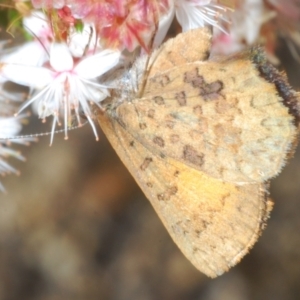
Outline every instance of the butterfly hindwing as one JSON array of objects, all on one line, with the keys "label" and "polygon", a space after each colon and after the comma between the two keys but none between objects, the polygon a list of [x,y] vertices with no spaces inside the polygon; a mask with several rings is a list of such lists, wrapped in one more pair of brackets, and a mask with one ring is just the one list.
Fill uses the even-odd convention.
[{"label": "butterfly hindwing", "polygon": [[238,186],[230,183],[225,183],[216,179],[212,179],[203,173],[192,168],[174,159],[152,153],[121,126],[112,116],[109,111],[98,117],[101,126],[120,158],[131,173],[151,203],[175,242],[192,263],[201,271],[211,277],[219,275],[234,265],[245,255],[255,242],[258,237],[270,210],[270,206],[265,197],[265,186],[261,184],[250,184]]}]

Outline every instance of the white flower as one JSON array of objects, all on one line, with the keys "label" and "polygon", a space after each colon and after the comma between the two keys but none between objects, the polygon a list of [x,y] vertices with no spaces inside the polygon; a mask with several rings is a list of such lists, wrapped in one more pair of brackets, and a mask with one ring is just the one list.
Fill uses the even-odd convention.
[{"label": "white flower", "polygon": [[[26,115],[21,115],[17,117],[0,117],[0,175],[3,176],[14,173],[18,175],[20,173],[6,161],[8,157],[13,157],[21,161],[25,161],[25,159],[20,152],[15,150],[11,148],[11,143],[17,143],[25,145],[30,144],[28,143],[35,140],[31,137],[19,139],[10,139],[16,136],[22,128],[21,121]],[[5,192],[5,188],[3,186],[0,181],[0,191]]]},{"label": "white flower", "polygon": [[[24,157],[18,152],[1,143],[0,144],[0,175],[3,176],[13,173],[15,174],[19,174],[19,172],[6,161],[7,157],[9,157],[11,156],[16,158],[20,160],[24,160]],[[0,191],[5,192],[5,189],[1,182],[0,183]]]},{"label": "white flower", "polygon": [[18,119],[14,117],[0,117],[0,138],[1,140],[9,137],[13,137],[15,135],[19,133],[22,127]]},{"label": "white flower", "polygon": [[81,124],[79,113],[82,110],[92,127],[97,140],[98,138],[95,126],[92,120],[93,115],[90,108],[90,102],[99,105],[99,102],[106,98],[109,94],[108,88],[98,83],[95,79],[112,68],[119,62],[120,52],[106,49],[96,54],[87,57],[81,60],[76,64],[66,44],[62,44],[54,43],[50,51],[50,65],[48,68],[44,67],[37,67],[15,64],[3,64],[2,69],[2,74],[8,79],[16,83],[34,88],[38,90],[37,94],[23,104],[20,109],[19,112],[34,102],[38,102],[38,113],[40,118],[44,119],[50,115],[54,116],[51,134],[51,142],[52,144],[56,124],[60,124],[60,116],[63,116],[64,124],[65,138],[67,138],[67,133],[72,121],[72,115],[76,117],[78,124]]},{"label": "white flower", "polygon": [[1,57],[0,60],[1,63],[9,63],[26,65],[33,66],[39,66],[43,64],[48,58],[48,54],[40,43],[35,41],[31,41],[26,43],[19,47],[16,47],[15,50],[8,54]]},{"label": "white flower", "polygon": [[[25,159],[20,152],[15,150],[11,148],[12,144],[16,144],[29,145],[29,143],[36,140],[34,137],[27,137],[17,138],[22,128],[23,119],[27,117],[24,113],[16,117],[13,116],[13,111],[14,113],[16,107],[16,103],[24,98],[22,93],[12,93],[6,90],[4,84],[6,83],[1,81],[0,86],[0,175],[4,176],[11,173],[18,174],[19,172],[7,162],[8,157],[13,157],[19,160],[24,161]],[[5,192],[5,190],[3,186],[0,181],[0,191]]]},{"label": "white flower", "polygon": [[226,21],[224,14],[229,9],[226,7],[221,5],[213,4],[213,0],[174,0],[175,2],[176,13],[176,17],[181,26],[183,31],[187,31],[193,29],[203,27],[207,25],[211,25],[224,31],[219,24],[219,20],[222,19]]}]

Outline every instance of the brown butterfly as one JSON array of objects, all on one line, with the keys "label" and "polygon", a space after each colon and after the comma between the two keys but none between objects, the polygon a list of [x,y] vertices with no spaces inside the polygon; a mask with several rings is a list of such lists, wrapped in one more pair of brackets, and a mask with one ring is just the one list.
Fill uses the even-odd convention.
[{"label": "brown butterfly", "polygon": [[279,173],[294,150],[297,140],[299,117],[299,95],[290,88],[285,77],[268,63],[262,50],[255,48],[231,57],[210,58],[211,35],[208,29],[204,28],[183,33],[163,44],[161,48],[152,53],[144,87],[140,74],[144,73],[142,65],[146,58],[142,57],[117,83],[126,90],[135,79],[138,86],[137,91],[116,93],[104,104],[104,111],[98,115],[98,121],[116,151],[150,201],[174,241],[190,261],[202,272],[211,277],[216,277],[240,261],[254,244],[264,227],[272,207],[272,203],[268,198],[268,181]]}]

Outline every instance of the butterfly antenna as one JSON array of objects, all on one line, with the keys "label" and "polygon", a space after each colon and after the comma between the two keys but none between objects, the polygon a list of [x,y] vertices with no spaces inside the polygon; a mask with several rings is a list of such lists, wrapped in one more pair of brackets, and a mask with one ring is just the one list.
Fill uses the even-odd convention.
[{"label": "butterfly antenna", "polygon": [[40,38],[26,26],[24,25],[23,25],[25,29],[33,35],[31,36],[34,36],[38,41],[50,59],[50,54],[43,43],[42,42]]},{"label": "butterfly antenna", "polygon": [[[159,21],[158,14],[159,16],[158,9],[159,9],[158,4],[157,6],[153,13],[154,25],[154,30],[149,43],[148,49],[150,49],[149,51],[150,53],[153,49],[153,47],[157,31],[158,31],[158,25]],[[142,78],[142,82],[141,87],[138,94],[138,98],[139,98],[143,95],[147,80],[149,72],[148,67],[150,60],[151,56],[152,55],[148,54],[145,64],[145,68],[144,69],[145,71]],[[156,3],[157,5],[157,2]]]},{"label": "butterfly antenna", "polygon": [[[47,136],[52,134],[63,133],[65,132],[65,129],[59,129],[61,130],[56,130],[53,132],[45,132],[33,134],[25,135],[21,135],[9,137],[0,137],[0,141],[14,140],[17,139],[34,138],[40,137],[43,136]],[[83,123],[73,126],[68,128],[68,131],[77,129],[82,127],[86,125],[86,124],[90,122],[88,120]]]},{"label": "butterfly antenna", "polygon": [[[90,32],[87,44],[86,44],[83,52],[83,56],[85,56],[87,53],[89,49],[91,42],[94,31],[92,27],[90,25],[89,29],[90,27]],[[95,53],[95,50],[94,51]]]}]

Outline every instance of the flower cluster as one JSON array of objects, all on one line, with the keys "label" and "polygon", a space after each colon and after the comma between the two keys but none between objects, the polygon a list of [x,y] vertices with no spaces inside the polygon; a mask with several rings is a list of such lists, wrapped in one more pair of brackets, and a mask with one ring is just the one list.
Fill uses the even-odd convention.
[{"label": "flower cluster", "polygon": [[[22,93],[17,94],[15,93],[13,94],[5,90],[4,82],[0,82],[0,175],[4,176],[11,173],[18,174],[18,171],[7,162],[8,158],[12,157],[19,160],[24,161],[24,157],[20,153],[20,152],[10,147],[14,144],[20,144],[27,145],[35,139],[27,137],[20,139],[11,139],[19,134],[22,128],[22,122],[26,119],[26,115],[22,114],[17,117],[15,117],[12,115],[17,103],[22,99]],[[0,191],[4,192],[5,190],[3,186],[0,181]]]}]

